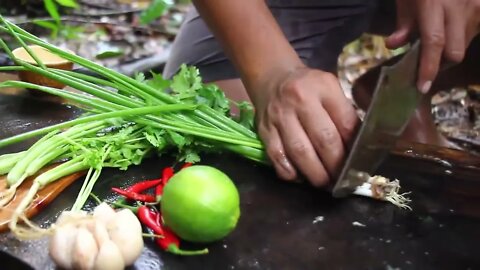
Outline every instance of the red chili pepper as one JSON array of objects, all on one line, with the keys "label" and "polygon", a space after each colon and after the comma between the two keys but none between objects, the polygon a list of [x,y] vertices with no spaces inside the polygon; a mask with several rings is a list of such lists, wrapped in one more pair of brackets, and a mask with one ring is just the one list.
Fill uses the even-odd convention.
[{"label": "red chili pepper", "polygon": [[138,209],[137,215],[141,223],[152,230],[155,234],[160,235],[164,235],[164,231],[162,227],[161,222],[159,218],[159,213],[146,206],[140,206]]},{"label": "red chili pepper", "polygon": [[187,168],[193,165],[192,163],[188,162],[187,162],[180,168],[183,169]]},{"label": "red chili pepper", "polygon": [[155,190],[155,195],[157,203],[158,202],[160,202],[163,194],[164,184],[161,184],[157,186]]},{"label": "red chili pepper", "polygon": [[173,254],[180,255],[199,255],[208,254],[208,249],[190,251],[182,250],[179,247],[180,243],[180,239],[168,228],[167,227],[163,227],[164,235],[163,233],[164,238],[158,238],[155,240],[162,250],[164,250]]},{"label": "red chili pepper", "polygon": [[113,191],[131,200],[145,202],[156,202],[156,197],[148,194],[141,194],[134,192],[113,187],[112,190]]},{"label": "red chili pepper", "polygon": [[[130,192],[140,193],[146,190],[158,185],[162,183],[162,179],[161,178],[159,179],[149,180],[136,183],[126,188],[126,191],[132,191]],[[127,199],[124,197],[122,197],[117,200],[116,199],[116,204],[123,204],[127,203]]]},{"label": "red chili pepper", "polygon": [[166,183],[167,185],[167,183],[174,174],[175,173],[173,168],[171,167],[167,167],[163,169],[162,174],[162,178],[164,186]]},{"label": "red chili pepper", "polygon": [[126,189],[128,191],[137,192],[135,193],[140,193],[153,187],[157,186],[157,185],[162,183],[163,179],[158,179],[150,180],[139,182],[131,186]]},{"label": "red chili pepper", "polygon": [[164,186],[165,186],[168,181],[174,174],[174,169],[171,167],[167,167],[163,169],[162,174],[162,184],[157,185],[155,191],[156,200],[159,201],[161,200],[163,193]]}]

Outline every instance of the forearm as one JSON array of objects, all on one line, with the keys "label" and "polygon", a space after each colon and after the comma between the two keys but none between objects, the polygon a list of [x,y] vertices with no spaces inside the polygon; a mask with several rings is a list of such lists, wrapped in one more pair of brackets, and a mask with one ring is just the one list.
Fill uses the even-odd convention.
[{"label": "forearm", "polygon": [[252,97],[251,89],[256,89],[255,85],[260,83],[264,79],[269,77],[271,73],[289,71],[303,64],[285,37],[264,1],[260,0],[250,0],[246,1],[230,0],[195,0],[193,1],[199,12],[222,45],[225,51],[241,74],[243,80]]}]

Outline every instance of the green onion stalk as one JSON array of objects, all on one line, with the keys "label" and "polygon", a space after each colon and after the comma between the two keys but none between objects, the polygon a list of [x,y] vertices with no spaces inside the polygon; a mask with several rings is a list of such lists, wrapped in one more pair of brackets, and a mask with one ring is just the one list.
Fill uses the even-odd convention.
[{"label": "green onion stalk", "polygon": [[[0,27],[0,29],[22,40],[24,39],[34,44],[41,46],[62,57],[87,68],[109,79],[108,81],[81,74],[71,75],[75,72],[68,72],[46,68],[38,67],[22,61],[11,55],[22,68],[36,72],[49,78],[54,79],[98,98],[93,100],[100,102],[105,106],[100,110],[116,110],[127,107],[142,107],[147,103],[162,104],[175,104],[179,102],[170,95],[149,86],[125,75],[121,74],[63,50],[45,42],[7,21],[0,18],[3,23],[9,27]],[[186,134],[190,134],[217,142],[230,144],[224,148],[252,159],[266,162],[265,155],[258,155],[258,151],[250,151],[244,147],[250,147],[263,150],[262,144],[255,133],[226,116],[218,113],[208,106],[200,105],[197,109],[188,114],[178,113],[161,118],[151,115],[147,116],[165,128],[169,128]],[[58,89],[30,85],[26,83],[7,81],[0,85],[2,87],[27,87],[79,102],[78,96]],[[105,88],[101,86],[116,86],[117,93]],[[81,101],[93,106],[99,104],[89,104],[92,100],[84,97]],[[210,124],[208,127],[199,123],[198,118]],[[10,53],[9,48],[1,41],[3,49]],[[134,98],[119,94],[119,92],[131,94]],[[149,100],[141,100],[143,96],[149,96]],[[10,67],[14,70],[22,69],[19,67]],[[165,126],[167,123],[170,127]]]}]

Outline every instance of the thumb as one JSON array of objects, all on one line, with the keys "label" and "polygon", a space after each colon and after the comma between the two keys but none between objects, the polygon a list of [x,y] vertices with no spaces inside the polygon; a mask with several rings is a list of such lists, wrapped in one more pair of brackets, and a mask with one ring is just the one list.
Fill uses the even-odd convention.
[{"label": "thumb", "polygon": [[409,36],[412,34],[413,28],[415,24],[415,14],[413,8],[412,10],[413,3],[409,3],[412,1],[404,0],[397,0],[397,29],[391,35],[386,38],[385,43],[386,47],[390,49],[395,49],[404,45],[407,44]]}]

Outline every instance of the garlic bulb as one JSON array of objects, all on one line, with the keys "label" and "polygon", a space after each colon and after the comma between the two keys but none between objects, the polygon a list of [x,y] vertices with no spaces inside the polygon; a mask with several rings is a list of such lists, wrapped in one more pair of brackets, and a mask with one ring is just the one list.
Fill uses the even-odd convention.
[{"label": "garlic bulb", "polygon": [[86,214],[85,212],[76,212],[64,211],[57,221],[54,233],[50,240],[49,253],[53,261],[60,267],[66,269],[91,270],[119,270],[123,269],[127,266],[133,264],[140,255],[144,246],[141,225],[134,213],[126,208],[117,212],[103,202],[93,211],[93,215]]}]

